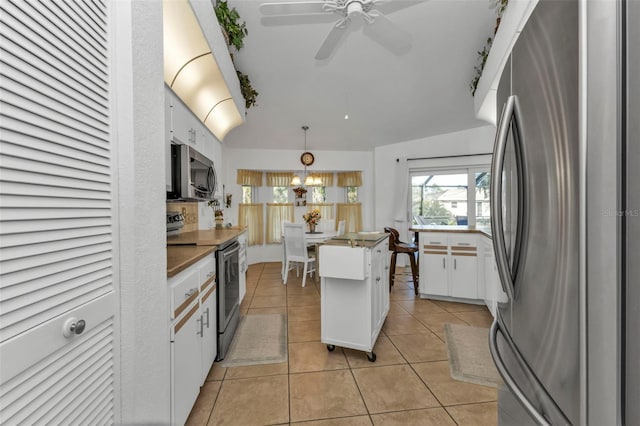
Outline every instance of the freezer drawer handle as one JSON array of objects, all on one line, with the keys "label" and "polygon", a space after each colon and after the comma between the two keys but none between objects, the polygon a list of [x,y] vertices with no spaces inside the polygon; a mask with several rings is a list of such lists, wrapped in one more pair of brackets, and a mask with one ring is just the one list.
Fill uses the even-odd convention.
[{"label": "freezer drawer handle", "polygon": [[[532,418],[541,426],[551,426],[551,424],[547,418],[535,408],[527,398],[517,383],[511,376],[506,368],[503,360],[497,345],[497,333],[499,332],[504,335],[500,329],[500,327],[497,317],[494,321],[490,330],[490,336],[489,341],[490,351],[498,371],[502,377],[505,383]],[[566,418],[566,424],[570,424]],[[517,352],[513,347],[514,353]]]},{"label": "freezer drawer handle", "polygon": [[495,319],[490,330],[490,350],[497,369],[504,380],[506,384],[516,397],[521,404],[537,423],[543,426],[551,426],[545,417],[540,413],[537,410],[525,396],[523,392],[507,371],[497,346],[497,334],[500,330],[498,321]]}]

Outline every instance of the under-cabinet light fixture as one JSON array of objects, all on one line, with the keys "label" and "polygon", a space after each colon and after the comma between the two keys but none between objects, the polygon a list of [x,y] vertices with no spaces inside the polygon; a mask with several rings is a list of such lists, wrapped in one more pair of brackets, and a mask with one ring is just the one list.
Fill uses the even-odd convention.
[{"label": "under-cabinet light fixture", "polygon": [[189,108],[213,133],[221,142],[230,130],[242,124],[244,120],[233,99],[226,82],[188,0],[163,0],[164,81]]}]

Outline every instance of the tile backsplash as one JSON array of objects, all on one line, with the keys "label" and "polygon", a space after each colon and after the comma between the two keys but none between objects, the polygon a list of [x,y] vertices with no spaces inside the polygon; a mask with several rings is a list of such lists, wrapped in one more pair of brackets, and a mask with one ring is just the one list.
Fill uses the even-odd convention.
[{"label": "tile backsplash", "polygon": [[166,207],[167,211],[175,211],[181,213],[184,217],[184,225],[180,232],[187,232],[194,231],[198,230],[199,226],[198,227],[199,222],[198,205],[200,203],[194,202],[167,202]]}]

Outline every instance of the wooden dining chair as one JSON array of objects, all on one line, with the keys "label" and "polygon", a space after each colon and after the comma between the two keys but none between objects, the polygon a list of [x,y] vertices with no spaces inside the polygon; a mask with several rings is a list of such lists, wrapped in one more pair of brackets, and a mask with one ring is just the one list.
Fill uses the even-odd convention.
[{"label": "wooden dining chair", "polygon": [[415,255],[418,251],[418,246],[400,241],[399,237],[399,233],[395,228],[385,227],[384,231],[389,234],[389,250],[392,251],[390,268],[389,273],[389,290],[394,285],[396,262],[397,255],[400,253],[406,253],[409,257],[411,268],[415,295],[418,295],[419,291],[419,275]]},{"label": "wooden dining chair", "polygon": [[316,258],[308,254],[305,238],[305,228],[303,224],[297,224],[289,223],[284,225],[285,262],[283,283],[286,285],[289,271],[294,267],[293,262],[297,265],[303,263],[303,272],[302,287],[305,287],[307,274],[312,276],[315,271],[315,264]]}]

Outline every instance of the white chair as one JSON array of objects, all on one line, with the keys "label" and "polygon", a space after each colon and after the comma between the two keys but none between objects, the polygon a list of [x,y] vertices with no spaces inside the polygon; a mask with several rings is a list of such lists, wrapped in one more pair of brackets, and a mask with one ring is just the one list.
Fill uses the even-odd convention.
[{"label": "white chair", "polygon": [[284,230],[285,258],[284,275],[283,284],[287,283],[288,274],[292,267],[291,263],[295,262],[304,264],[303,271],[302,287],[306,286],[306,275],[310,273],[311,277],[315,271],[315,257],[309,256],[307,250],[305,238],[305,225],[289,223],[283,226]]},{"label": "white chair", "polygon": [[318,226],[318,231],[323,232],[334,232],[335,230],[335,219],[320,219]]},{"label": "white chair", "polygon": [[346,220],[341,220],[338,222],[338,226],[336,235],[339,236],[343,235],[345,234]]},{"label": "white chair", "polygon": [[286,251],[286,246],[284,236],[284,228],[286,224],[290,224],[293,223],[286,220],[281,221],[281,237],[283,249],[283,256],[281,272],[281,276],[284,281],[285,273]]}]

